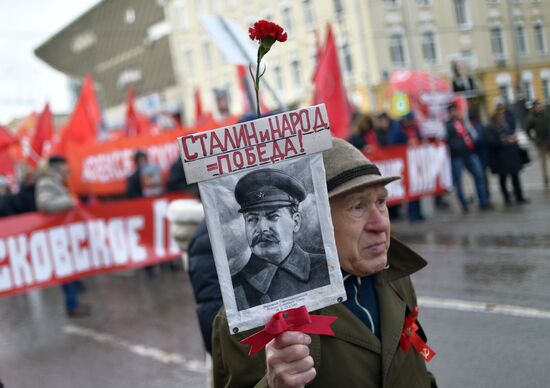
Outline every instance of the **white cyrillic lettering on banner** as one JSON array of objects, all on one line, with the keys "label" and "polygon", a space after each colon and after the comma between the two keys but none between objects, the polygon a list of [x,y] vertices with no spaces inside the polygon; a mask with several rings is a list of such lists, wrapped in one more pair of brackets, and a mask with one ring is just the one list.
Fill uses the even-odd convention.
[{"label": "white cyrillic lettering on banner", "polygon": [[[402,159],[387,159],[389,160],[376,161],[376,165],[379,167],[382,176],[398,176],[402,177],[404,170],[404,163]],[[386,187],[388,191],[388,200],[396,200],[401,199],[405,197],[405,188],[403,184],[403,180],[402,179],[389,183]]]},{"label": "white cyrillic lettering on banner", "polygon": [[106,230],[104,221],[100,219],[98,220],[89,221],[87,224],[90,252],[91,252],[92,266],[95,268],[109,267],[112,263],[109,248],[106,241]]},{"label": "white cyrillic lettering on banner", "polygon": [[43,282],[51,279],[53,272],[53,268],[51,258],[51,256],[45,231],[37,231],[30,236],[30,254],[35,280],[37,282]]},{"label": "white cyrillic lettering on banner", "polygon": [[169,230],[168,236],[169,242],[169,253],[172,255],[177,256],[181,253],[178,246],[176,241],[172,232],[173,224],[169,222],[168,226]]},{"label": "white cyrillic lettering on banner", "polygon": [[145,224],[144,216],[134,216],[128,218],[127,224],[128,238],[128,242],[131,260],[135,262],[144,261],[147,257],[147,252],[145,248],[140,244],[140,235],[139,231],[142,230]]},{"label": "white cyrillic lettering on banner", "polygon": [[162,199],[163,200],[155,200],[153,203],[153,228],[154,232],[153,239],[153,243],[155,255],[159,257],[164,257],[166,253],[165,250],[165,220],[167,209],[168,204],[166,200]]},{"label": "white cyrillic lettering on banner", "polygon": [[125,227],[123,218],[112,218],[108,223],[107,229],[108,231],[108,238],[112,256],[116,264],[121,265],[128,263],[129,255],[128,246],[126,240]]},{"label": "white cyrillic lettering on banner", "polygon": [[81,245],[86,241],[86,232],[84,224],[80,222],[77,223],[72,223],[69,227],[70,244],[72,253],[74,259],[75,267],[76,272],[84,272],[89,270],[91,265],[90,266],[89,250]]},{"label": "white cyrillic lettering on banner", "polygon": [[31,268],[27,259],[27,239],[23,234],[15,237],[11,237],[7,240],[9,256],[12,272],[14,284],[17,288],[26,285],[30,285],[33,281]]},{"label": "white cyrillic lettering on banner", "polygon": [[49,237],[54,266],[54,271],[57,277],[67,276],[73,274],[73,265],[71,255],[69,251],[69,246],[67,233],[63,225],[49,230],[48,235]]},{"label": "white cyrillic lettering on banner", "polygon": [[[10,267],[6,264],[0,266],[0,291],[8,290],[12,288],[12,282],[9,268]],[[0,262],[7,258],[7,254],[5,245],[4,241],[0,238]]]}]

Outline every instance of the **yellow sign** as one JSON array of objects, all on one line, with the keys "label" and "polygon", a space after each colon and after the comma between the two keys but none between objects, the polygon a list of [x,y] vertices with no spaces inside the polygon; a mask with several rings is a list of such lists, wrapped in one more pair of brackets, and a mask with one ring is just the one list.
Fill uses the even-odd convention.
[{"label": "yellow sign", "polygon": [[395,92],[392,97],[391,104],[391,113],[393,117],[401,117],[405,115],[410,112],[410,105],[408,96],[406,94],[399,92]]}]

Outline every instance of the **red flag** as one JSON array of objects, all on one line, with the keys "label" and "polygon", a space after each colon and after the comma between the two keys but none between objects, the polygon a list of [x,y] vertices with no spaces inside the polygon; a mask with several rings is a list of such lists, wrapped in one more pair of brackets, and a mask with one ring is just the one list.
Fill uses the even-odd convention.
[{"label": "red flag", "polygon": [[13,177],[15,174],[15,162],[10,154],[10,153],[6,147],[5,149],[1,150],[0,151],[0,175],[3,175],[9,177]]},{"label": "red flag", "polygon": [[351,118],[348,104],[340,70],[337,51],[331,27],[329,25],[327,36],[326,46],[319,59],[318,65],[313,77],[314,85],[314,104],[325,103],[333,136],[346,139],[349,131]]},{"label": "red flag", "polygon": [[0,126],[0,150],[3,150],[18,142],[17,138],[16,138],[10,134],[6,128],[2,126]]},{"label": "red flag", "polygon": [[29,161],[32,165],[36,165],[36,163],[40,157],[44,156],[45,150],[45,143],[52,141],[53,131],[53,123],[52,114],[49,107],[49,104],[46,104],[42,112],[39,117],[35,130],[35,131],[30,143],[30,151],[31,153]]},{"label": "red flag", "polygon": [[135,89],[130,88],[128,94],[126,119],[124,127],[122,130],[122,136],[136,136],[145,135],[149,134],[151,129],[152,125],[149,120],[146,116],[138,112],[135,107]]},{"label": "red flag", "polygon": [[97,129],[100,124],[101,120],[99,104],[94,90],[92,77],[88,75],[84,79],[80,95],[73,112],[68,123],[63,129],[60,135],[59,143],[54,146],[54,149],[58,151],[57,153],[63,153],[65,147],[68,142],[83,144],[95,141],[97,136]]},{"label": "red flag", "polygon": [[194,95],[195,103],[195,120],[196,122],[200,120],[201,117],[202,119],[203,113],[202,104],[200,95],[200,91],[198,87],[197,89],[196,87]]}]

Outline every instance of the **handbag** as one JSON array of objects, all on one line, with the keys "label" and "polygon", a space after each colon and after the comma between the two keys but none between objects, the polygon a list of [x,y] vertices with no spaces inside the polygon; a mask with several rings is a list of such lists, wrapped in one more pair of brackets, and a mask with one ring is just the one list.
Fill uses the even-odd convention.
[{"label": "handbag", "polygon": [[530,163],[531,159],[529,153],[527,149],[520,147],[519,146],[519,151],[520,159],[523,165]]}]

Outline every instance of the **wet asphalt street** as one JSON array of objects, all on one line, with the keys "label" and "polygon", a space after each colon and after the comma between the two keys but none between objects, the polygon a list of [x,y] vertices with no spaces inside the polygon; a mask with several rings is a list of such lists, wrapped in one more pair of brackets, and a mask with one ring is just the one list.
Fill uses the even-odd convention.
[{"label": "wet asphalt street", "polygon": [[[425,257],[430,265],[413,277],[420,303],[420,321],[428,335],[429,343],[438,354],[427,367],[435,373],[440,387],[550,387],[550,192],[541,186],[538,165],[532,163],[522,176],[530,204],[504,208],[493,176],[492,195],[495,211],[460,215],[453,195],[448,195],[453,205],[449,210],[433,210],[430,201],[423,201],[423,208],[428,217],[427,222],[411,225],[407,220],[394,223],[394,233]],[[99,276],[85,280],[89,291],[82,297],[94,307],[90,318],[69,319],[64,316],[61,291],[58,287],[36,291],[23,295],[0,299],[0,378],[7,388],[96,388],[204,387],[206,383],[205,357],[195,314],[193,297],[186,273],[165,271],[150,280],[142,270],[131,273]]]}]

